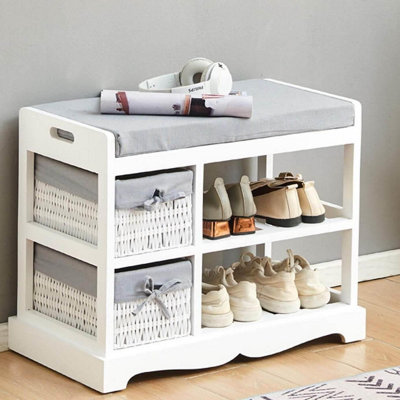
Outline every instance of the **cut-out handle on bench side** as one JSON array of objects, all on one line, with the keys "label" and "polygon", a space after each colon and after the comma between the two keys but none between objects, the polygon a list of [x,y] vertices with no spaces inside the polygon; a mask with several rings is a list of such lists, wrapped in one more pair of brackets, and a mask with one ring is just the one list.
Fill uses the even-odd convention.
[{"label": "cut-out handle on bench side", "polygon": [[70,143],[73,143],[75,139],[73,134],[72,132],[57,128],[53,127],[50,130],[50,134],[53,138]]},{"label": "cut-out handle on bench side", "polygon": [[[21,134],[20,146],[21,150],[40,154],[47,157],[96,173],[103,172],[105,176],[107,171],[106,166],[108,162],[113,162],[115,158],[115,137],[112,132],[88,125],[43,111],[30,107],[23,107],[20,111],[19,127]],[[57,131],[61,130],[68,132],[67,139],[60,136]]]}]

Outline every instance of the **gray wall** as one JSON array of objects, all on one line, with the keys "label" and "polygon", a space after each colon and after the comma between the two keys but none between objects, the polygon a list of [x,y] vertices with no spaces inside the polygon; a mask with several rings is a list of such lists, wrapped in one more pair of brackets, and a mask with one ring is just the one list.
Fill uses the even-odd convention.
[{"label": "gray wall", "polygon": [[[162,0],[71,0],[65,1],[35,0],[0,0],[0,167],[0,323],[16,311],[16,232],[17,210],[17,110],[22,106],[73,98],[95,96],[103,88],[118,88],[135,89],[138,82],[144,78],[176,70],[188,59],[197,55],[226,62],[236,80],[253,77],[271,77],[358,99],[363,103],[364,123],[362,152],[361,237],[360,249],[362,254],[398,248],[400,243],[400,172],[398,159],[400,142],[400,89],[399,72],[400,2],[396,0],[261,0],[255,1],[229,0]],[[321,194],[333,200],[340,198],[341,151],[318,151],[319,158],[308,154],[283,156],[278,161],[278,169],[291,169],[316,180]],[[313,261],[338,258],[339,242],[335,236],[289,243]],[[277,256],[282,257],[286,243],[279,247]]]}]

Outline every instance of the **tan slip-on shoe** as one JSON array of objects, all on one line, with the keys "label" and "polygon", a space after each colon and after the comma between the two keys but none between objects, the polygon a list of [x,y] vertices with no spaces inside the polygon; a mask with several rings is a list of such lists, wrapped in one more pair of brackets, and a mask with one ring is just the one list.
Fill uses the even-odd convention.
[{"label": "tan slip-on shoe", "polygon": [[300,306],[300,302],[295,283],[295,273],[292,271],[281,271],[277,272],[273,270],[271,259],[267,257],[262,258],[256,257],[251,253],[246,253],[241,256],[240,261],[232,265],[235,280],[239,282],[243,281],[247,281],[256,283],[257,291],[257,295],[261,305],[266,310],[275,313],[293,313],[299,310]]},{"label": "tan slip-on shoe", "polygon": [[319,278],[319,272],[311,268],[309,262],[304,258],[298,255],[294,255],[291,249],[287,250],[289,257],[280,262],[273,262],[273,268],[275,271],[290,270],[296,271],[295,282],[302,308],[310,309],[322,307],[328,303],[330,299],[330,293],[329,288],[322,284]]},{"label": "tan slip-on shoe", "polygon": [[236,282],[234,278],[232,268],[225,269],[223,266],[217,266],[210,269],[205,269],[203,272],[203,282],[215,285],[221,284],[226,288],[229,295],[230,306],[234,316],[234,320],[244,322],[256,321],[261,317],[262,311],[260,303],[257,298],[256,283],[246,281]]},{"label": "tan slip-on shoe", "polygon": [[216,178],[210,189],[203,194],[203,237],[210,239],[221,239],[230,236],[230,232],[229,221],[232,215],[232,211],[228,195],[222,178]]},{"label": "tan slip-on shoe", "polygon": [[302,212],[297,191],[297,184],[287,185],[285,182],[277,181],[273,179],[262,179],[258,181],[250,184],[254,200],[257,210],[256,216],[265,219],[266,223],[277,226],[286,227],[292,227],[300,224]]},{"label": "tan slip-on shoe", "polygon": [[297,191],[302,212],[302,222],[307,223],[319,223],[324,221],[325,217],[325,209],[316,190],[314,181],[304,181],[301,174],[294,175],[290,172],[281,172],[275,181],[279,181],[283,184],[297,184],[298,186]]},{"label": "tan slip-on shoe", "polygon": [[213,285],[205,283],[202,283],[202,325],[206,327],[217,328],[229,326],[233,321],[233,314],[230,308],[229,297],[227,290],[223,285]]},{"label": "tan slip-on shoe", "polygon": [[232,211],[232,217],[230,223],[231,233],[235,235],[251,234],[256,232],[254,215],[256,214],[256,208],[250,186],[249,178],[244,174],[241,178],[239,183],[225,185],[226,187]]}]

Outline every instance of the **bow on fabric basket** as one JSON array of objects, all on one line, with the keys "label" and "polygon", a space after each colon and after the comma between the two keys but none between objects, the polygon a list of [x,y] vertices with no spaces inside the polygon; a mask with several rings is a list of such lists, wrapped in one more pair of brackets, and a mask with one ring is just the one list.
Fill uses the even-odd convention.
[{"label": "bow on fabric basket", "polygon": [[167,194],[163,191],[156,189],[152,197],[144,202],[143,206],[145,210],[150,211],[152,211],[156,209],[163,203],[176,200],[182,198],[183,198],[187,195],[183,192],[178,192]]},{"label": "bow on fabric basket", "polygon": [[154,299],[159,306],[163,314],[167,319],[171,318],[170,312],[166,306],[163,302],[161,296],[167,293],[172,290],[174,290],[176,286],[182,283],[179,279],[173,279],[167,282],[160,286],[154,284],[153,278],[151,276],[147,276],[145,281],[144,288],[144,292],[147,297],[132,313],[135,317],[139,313],[147,302]]}]

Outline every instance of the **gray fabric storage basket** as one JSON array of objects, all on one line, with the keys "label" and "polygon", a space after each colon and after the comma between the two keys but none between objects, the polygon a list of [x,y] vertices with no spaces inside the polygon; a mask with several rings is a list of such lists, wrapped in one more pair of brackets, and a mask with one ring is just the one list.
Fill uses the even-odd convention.
[{"label": "gray fabric storage basket", "polygon": [[[192,266],[189,260],[176,260],[168,263],[115,271],[114,310],[114,348],[121,348],[189,335],[191,330],[191,304]],[[90,334],[96,335],[97,318],[96,313],[97,279],[97,271],[96,267],[41,245],[35,243],[34,268],[34,289],[33,302],[35,310]]]},{"label": "gray fabric storage basket", "polygon": [[[193,174],[192,170],[181,169],[144,175],[135,175],[116,179],[115,186],[115,256],[119,257],[157,250],[190,245],[192,241],[192,196]],[[97,244],[97,225],[98,179],[97,174],[43,156],[36,154],[35,159],[35,195],[34,220],[42,224],[93,244]]]}]

